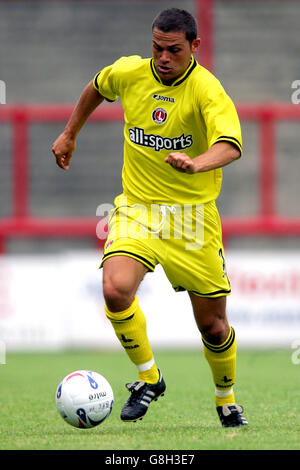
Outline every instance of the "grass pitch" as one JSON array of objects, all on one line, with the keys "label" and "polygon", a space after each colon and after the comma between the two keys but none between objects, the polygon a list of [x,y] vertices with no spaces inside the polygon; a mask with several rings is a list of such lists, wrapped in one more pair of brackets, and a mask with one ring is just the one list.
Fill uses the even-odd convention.
[{"label": "grass pitch", "polygon": [[[122,406],[129,395],[123,384],[136,380],[136,371],[123,352],[73,352],[46,354],[7,354],[6,365],[0,365],[0,394],[1,398],[0,449],[13,450],[201,450],[292,450],[300,448],[299,412],[300,365],[293,365],[290,350],[267,351],[239,351],[235,392],[238,403],[244,406],[249,427],[223,430],[218,419],[213,400],[213,386],[210,371],[201,350],[177,352],[163,351],[155,353],[157,363],[163,372],[167,386],[166,395],[150,405],[149,411],[143,420],[136,423],[122,423],[119,417]],[[83,430],[74,428],[64,422],[56,410],[54,397],[57,385],[64,376],[77,369],[86,369],[98,371],[108,379],[114,391],[115,399],[113,411],[109,418],[96,428]]]}]

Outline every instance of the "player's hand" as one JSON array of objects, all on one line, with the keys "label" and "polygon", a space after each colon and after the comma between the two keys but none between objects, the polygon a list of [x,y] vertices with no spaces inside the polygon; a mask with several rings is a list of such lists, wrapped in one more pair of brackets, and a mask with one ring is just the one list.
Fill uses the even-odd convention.
[{"label": "player's hand", "polygon": [[172,167],[178,171],[187,173],[192,174],[196,172],[195,163],[187,154],[178,152],[172,152],[174,153],[170,153],[165,159],[165,162],[170,164]]},{"label": "player's hand", "polygon": [[59,167],[65,170],[68,170],[70,165],[70,160],[72,156],[76,146],[75,140],[63,132],[55,141],[52,146],[52,151],[56,159],[56,162]]}]

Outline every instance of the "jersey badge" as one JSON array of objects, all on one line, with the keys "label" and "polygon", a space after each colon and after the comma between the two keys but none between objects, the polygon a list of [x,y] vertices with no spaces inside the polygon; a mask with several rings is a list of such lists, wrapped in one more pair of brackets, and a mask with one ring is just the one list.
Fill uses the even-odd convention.
[{"label": "jersey badge", "polygon": [[167,117],[167,112],[162,108],[156,108],[153,112],[152,114],[152,118],[155,123],[160,124],[164,123],[166,121]]}]

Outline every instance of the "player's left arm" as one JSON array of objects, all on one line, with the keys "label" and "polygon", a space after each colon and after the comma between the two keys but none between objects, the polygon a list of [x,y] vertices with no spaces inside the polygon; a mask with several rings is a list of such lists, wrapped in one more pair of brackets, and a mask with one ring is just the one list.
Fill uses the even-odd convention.
[{"label": "player's left arm", "polygon": [[177,152],[172,152],[165,158],[165,162],[171,165],[175,170],[191,174],[208,171],[226,166],[242,156],[240,150],[234,145],[226,141],[222,141],[214,144],[204,153],[192,159],[185,153]]}]

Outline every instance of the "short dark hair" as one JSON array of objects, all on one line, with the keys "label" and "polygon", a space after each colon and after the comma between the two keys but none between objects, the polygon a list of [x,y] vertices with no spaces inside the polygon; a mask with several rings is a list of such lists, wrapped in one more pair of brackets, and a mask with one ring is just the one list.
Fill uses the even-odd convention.
[{"label": "short dark hair", "polygon": [[185,32],[186,38],[190,43],[197,38],[197,24],[195,18],[187,11],[182,9],[176,8],[170,8],[162,11],[156,16],[152,24],[152,32],[156,28],[161,31],[166,32],[177,31],[181,31]]}]

